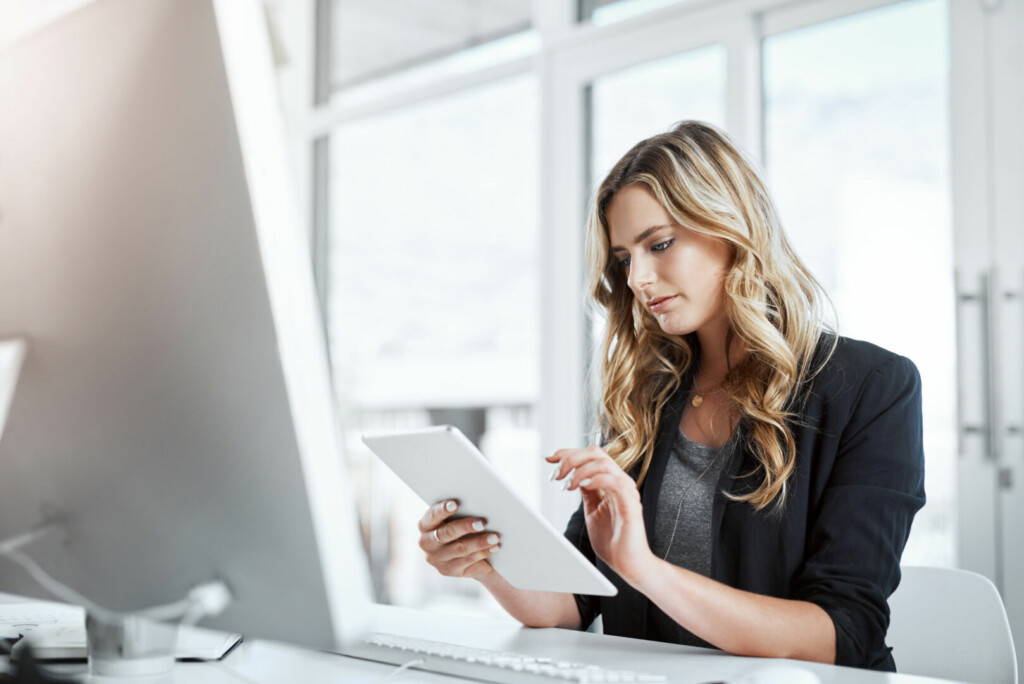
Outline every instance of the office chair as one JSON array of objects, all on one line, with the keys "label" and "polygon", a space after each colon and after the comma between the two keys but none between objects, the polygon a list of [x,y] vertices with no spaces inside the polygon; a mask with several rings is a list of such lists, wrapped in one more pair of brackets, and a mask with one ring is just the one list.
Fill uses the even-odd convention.
[{"label": "office chair", "polygon": [[892,647],[897,671],[902,673],[989,684],[1018,684],[1016,652],[1006,611],[997,589],[991,581],[979,573],[949,568],[908,566],[902,568],[902,580],[889,600],[891,619],[886,641]]}]

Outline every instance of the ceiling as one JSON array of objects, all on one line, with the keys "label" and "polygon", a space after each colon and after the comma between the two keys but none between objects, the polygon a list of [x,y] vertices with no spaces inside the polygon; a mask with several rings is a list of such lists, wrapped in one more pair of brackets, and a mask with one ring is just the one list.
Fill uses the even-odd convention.
[{"label": "ceiling", "polygon": [[498,38],[528,29],[531,23],[529,0],[332,0],[332,84],[337,88],[414,65]]}]

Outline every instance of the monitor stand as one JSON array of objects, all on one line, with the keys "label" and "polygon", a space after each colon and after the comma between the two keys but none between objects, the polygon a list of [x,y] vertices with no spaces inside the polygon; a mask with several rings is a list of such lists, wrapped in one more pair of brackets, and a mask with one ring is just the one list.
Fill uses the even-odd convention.
[{"label": "monitor stand", "polygon": [[179,623],[155,621],[133,615],[126,615],[113,622],[108,619],[101,620],[87,611],[86,618],[86,632],[90,674],[109,677],[162,675],[170,673],[174,666]]}]

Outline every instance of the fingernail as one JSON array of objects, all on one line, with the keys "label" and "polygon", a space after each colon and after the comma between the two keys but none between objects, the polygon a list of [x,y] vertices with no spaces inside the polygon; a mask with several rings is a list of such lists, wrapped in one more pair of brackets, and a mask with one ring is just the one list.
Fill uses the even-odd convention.
[{"label": "fingernail", "polygon": [[476,531],[481,531],[484,529],[484,525],[482,521],[477,520],[472,523],[472,528]]},{"label": "fingernail", "polygon": [[446,510],[450,512],[454,512],[457,508],[457,504],[453,501],[448,501],[445,505]]},{"label": "fingernail", "polygon": [[581,481],[580,481],[579,485],[582,487],[588,486],[591,482],[591,478],[586,478]]},{"label": "fingernail", "polygon": [[492,534],[487,537],[487,542],[492,545],[497,544],[499,540],[498,536],[496,534]]},{"label": "fingernail", "polygon": [[549,479],[550,481],[554,481],[557,477],[560,471],[560,466],[556,466],[552,473],[551,474]]},{"label": "fingernail", "polygon": [[491,554],[493,554],[501,547],[496,545],[497,546],[492,546],[489,550]]}]

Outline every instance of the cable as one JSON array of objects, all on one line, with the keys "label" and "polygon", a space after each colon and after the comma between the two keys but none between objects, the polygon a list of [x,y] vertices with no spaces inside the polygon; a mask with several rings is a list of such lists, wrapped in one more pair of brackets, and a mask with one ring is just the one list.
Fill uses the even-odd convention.
[{"label": "cable", "polygon": [[402,665],[387,675],[382,681],[386,681],[391,679],[396,676],[403,671],[409,668],[425,663],[426,662],[422,659],[419,658],[408,662]]},{"label": "cable", "polygon": [[0,555],[15,550],[26,545],[50,532],[55,527],[49,524],[27,533],[9,538],[0,543]]},{"label": "cable", "polygon": [[99,606],[49,575],[41,566],[19,549],[52,531],[60,528],[55,523],[49,523],[30,532],[7,539],[0,543],[0,556],[4,556],[21,566],[39,585],[52,594],[68,603],[80,605],[103,622],[113,623],[117,614]]},{"label": "cable", "polygon": [[118,624],[122,618],[118,613],[106,609],[94,603],[85,597],[52,577],[30,557],[15,549],[1,549],[0,554],[20,565],[38,584],[53,595],[68,603],[81,606],[99,621],[109,624]]},{"label": "cable", "polygon": [[188,599],[193,603],[181,618],[181,624],[189,626],[196,624],[201,618],[216,616],[223,612],[233,601],[233,596],[227,584],[219,580],[215,580],[195,587],[189,592]]},{"label": "cable", "polygon": [[[106,624],[117,625],[123,623],[124,615],[100,606],[48,574],[38,563],[19,549],[55,529],[59,529],[58,525],[50,523],[31,532],[16,536],[0,542],[0,556],[6,557],[19,565],[42,587],[56,597],[68,603],[81,606],[95,619]],[[193,588],[185,598],[175,602],[142,610],[132,614],[155,621],[168,621],[179,620],[181,625],[192,626],[205,617],[219,614],[231,603],[232,595],[226,584],[220,581],[213,581]]]}]

